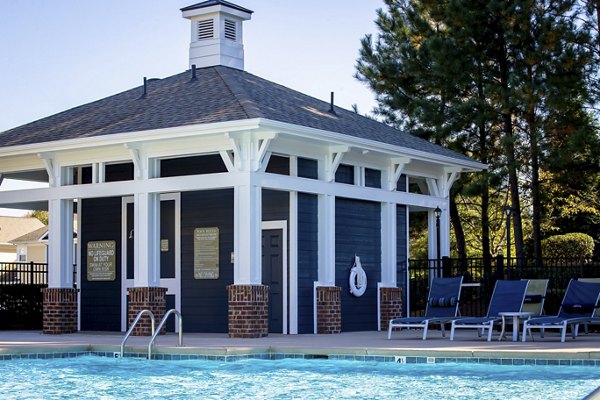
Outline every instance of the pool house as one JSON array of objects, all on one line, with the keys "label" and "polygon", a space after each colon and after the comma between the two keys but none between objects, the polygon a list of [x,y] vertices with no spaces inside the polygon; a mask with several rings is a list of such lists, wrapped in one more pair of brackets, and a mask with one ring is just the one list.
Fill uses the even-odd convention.
[{"label": "pool house", "polygon": [[[406,262],[408,257],[408,230],[411,212],[428,213],[430,257],[449,255],[450,224],[448,206],[449,190],[462,173],[481,170],[484,165],[451,151],[335,105],[333,93],[329,101],[322,101],[244,71],[243,23],[251,19],[252,11],[223,0],[210,0],[181,9],[183,16],[191,22],[190,69],[167,78],[143,80],[143,85],[0,133],[0,178],[47,183],[47,188],[0,191],[0,207],[48,210],[50,216],[48,250],[48,288],[44,289],[44,332],[57,334],[80,331],[125,331],[140,309],[150,309],[159,317],[173,307],[182,313],[186,332],[221,332],[233,337],[262,337],[271,332],[286,334],[376,330],[401,311]],[[77,220],[78,249],[73,250],[73,219]],[[146,321],[136,333],[145,334],[150,328]],[[437,241],[435,210],[440,209]]]}]

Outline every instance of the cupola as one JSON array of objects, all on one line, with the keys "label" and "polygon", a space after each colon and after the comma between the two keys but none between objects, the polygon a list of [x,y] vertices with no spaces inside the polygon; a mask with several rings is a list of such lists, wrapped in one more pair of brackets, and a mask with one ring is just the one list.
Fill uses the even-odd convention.
[{"label": "cupola", "polygon": [[243,22],[251,19],[252,11],[223,0],[209,0],[180,9],[183,17],[191,21],[191,37],[189,53],[189,61],[190,67],[195,64],[198,68],[221,65],[242,70],[244,69],[243,28]]}]

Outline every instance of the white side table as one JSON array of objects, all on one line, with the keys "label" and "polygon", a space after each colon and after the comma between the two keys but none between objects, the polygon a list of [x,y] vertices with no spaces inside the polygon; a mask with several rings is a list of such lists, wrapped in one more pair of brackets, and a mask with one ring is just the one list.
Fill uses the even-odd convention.
[{"label": "white side table", "polygon": [[506,317],[512,317],[513,333],[512,341],[518,341],[519,332],[520,320],[525,318],[529,319],[532,316],[536,314],[532,312],[500,312],[499,314],[502,318],[502,331],[498,340],[502,340],[504,336],[506,325]]}]

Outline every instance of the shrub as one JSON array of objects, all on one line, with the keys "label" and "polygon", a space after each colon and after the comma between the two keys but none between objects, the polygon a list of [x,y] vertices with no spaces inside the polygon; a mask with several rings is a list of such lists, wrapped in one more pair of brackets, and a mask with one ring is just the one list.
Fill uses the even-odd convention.
[{"label": "shrub", "polygon": [[568,234],[552,236],[542,240],[542,250],[544,257],[555,258],[592,258],[594,247],[594,242],[592,237],[583,233],[566,233]]}]

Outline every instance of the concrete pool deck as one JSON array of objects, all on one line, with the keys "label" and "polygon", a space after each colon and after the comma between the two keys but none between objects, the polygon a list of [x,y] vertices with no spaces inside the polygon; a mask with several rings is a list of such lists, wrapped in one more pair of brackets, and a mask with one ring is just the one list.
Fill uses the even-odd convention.
[{"label": "concrete pool deck", "polygon": [[[387,332],[354,332],[331,335],[290,335],[274,334],[258,339],[233,339],[224,334],[196,333],[183,334],[183,347],[177,347],[177,334],[170,333],[157,338],[153,354],[187,354],[223,356],[272,353],[287,354],[376,356],[438,357],[509,359],[600,360],[600,333],[582,334],[575,339],[569,338],[562,344],[556,332],[547,332],[544,339],[535,334],[535,342],[513,342],[509,340],[497,341],[498,335],[490,342],[478,337],[474,330],[457,332],[454,342],[442,337],[440,331],[431,331],[426,341],[421,340],[422,330],[394,332],[392,341],[387,339]],[[115,332],[84,332],[60,335],[45,335],[37,331],[0,331],[0,355],[17,354],[72,352],[118,352],[124,334]],[[132,337],[128,339],[125,351],[133,353],[147,353],[149,337]]]}]

